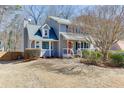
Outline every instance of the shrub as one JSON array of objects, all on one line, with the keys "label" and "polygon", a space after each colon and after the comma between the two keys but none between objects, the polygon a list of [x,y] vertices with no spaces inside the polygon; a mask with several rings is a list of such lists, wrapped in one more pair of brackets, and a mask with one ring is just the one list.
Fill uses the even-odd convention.
[{"label": "shrub", "polygon": [[89,59],[90,51],[87,50],[83,50],[82,53],[82,57],[87,59],[88,57]]},{"label": "shrub", "polygon": [[29,49],[25,49],[24,56],[25,59],[35,59],[40,57],[40,54],[41,50],[39,49],[31,48]]},{"label": "shrub", "polygon": [[101,58],[102,54],[100,52],[96,51],[87,50],[83,50],[82,53],[82,57],[87,59],[91,61],[96,61]]},{"label": "shrub", "polygon": [[112,59],[112,63],[119,66],[124,65],[124,55],[120,53],[115,53],[113,54],[112,54],[110,58]]}]

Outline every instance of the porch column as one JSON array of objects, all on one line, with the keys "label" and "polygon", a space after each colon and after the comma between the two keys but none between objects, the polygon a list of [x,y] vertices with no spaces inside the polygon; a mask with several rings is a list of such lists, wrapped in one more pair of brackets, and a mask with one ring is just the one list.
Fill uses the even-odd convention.
[{"label": "porch column", "polygon": [[67,49],[67,56],[68,54],[68,39],[66,42],[67,47],[66,45]]},{"label": "porch column", "polygon": [[81,51],[81,41],[78,41],[79,47],[78,47]]},{"label": "porch column", "polygon": [[51,41],[49,41],[49,54],[51,58]]},{"label": "porch column", "polygon": [[40,47],[41,51],[40,56],[41,58],[43,56],[42,51],[43,51],[42,48],[42,41],[40,41]]},{"label": "porch column", "polygon": [[80,51],[81,49],[81,40],[80,42]]}]

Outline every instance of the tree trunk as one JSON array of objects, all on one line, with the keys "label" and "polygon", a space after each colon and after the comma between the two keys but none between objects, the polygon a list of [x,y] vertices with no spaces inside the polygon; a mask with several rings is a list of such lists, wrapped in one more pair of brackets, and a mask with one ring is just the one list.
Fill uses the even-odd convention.
[{"label": "tree trunk", "polygon": [[108,60],[108,51],[104,51],[103,53],[102,51],[103,57],[102,59],[104,63],[105,62]]}]

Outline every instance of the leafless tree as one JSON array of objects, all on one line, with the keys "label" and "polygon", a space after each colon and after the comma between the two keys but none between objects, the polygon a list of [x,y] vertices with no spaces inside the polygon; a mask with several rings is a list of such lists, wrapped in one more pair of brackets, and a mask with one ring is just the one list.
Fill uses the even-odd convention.
[{"label": "leafless tree", "polygon": [[4,32],[8,33],[7,34],[6,40],[7,39],[5,43],[7,43],[4,45],[8,45],[6,47],[6,50],[11,51],[16,51],[20,49],[21,45],[22,41],[21,43],[22,38],[23,24],[24,17],[22,15],[18,14],[16,14],[14,18],[13,17],[12,21],[8,26]]},{"label": "leafless tree", "polygon": [[1,34],[2,34],[1,37],[2,35],[1,39],[2,39],[4,43],[4,47],[6,48],[7,46],[7,42],[9,42],[9,41],[8,37],[9,39],[8,35],[9,37],[9,32],[12,32],[9,30],[13,30],[8,28],[9,26],[13,21],[10,19],[14,18],[15,14],[17,14],[18,9],[22,8],[20,7],[22,6],[14,6],[4,5],[2,6],[1,4],[0,9],[0,30],[2,31]]},{"label": "leafless tree", "polygon": [[24,6],[24,10],[26,14],[28,17],[29,18],[31,18],[33,22],[33,23],[37,25],[38,24],[40,24],[41,18],[43,21],[43,18],[42,18],[45,12],[45,6],[41,6],[31,5],[29,6]]},{"label": "leafless tree", "polygon": [[55,6],[49,6],[48,13],[46,14],[50,15],[60,17],[67,19],[71,18],[74,14],[75,10],[77,7],[76,6],[68,5],[57,5]]},{"label": "leafless tree", "polygon": [[10,17],[10,13],[11,15],[14,11],[19,9],[19,7],[18,6],[14,6],[4,5],[0,5],[0,30],[2,26],[2,22],[7,21],[5,19],[9,18]]},{"label": "leafless tree", "polygon": [[99,50],[100,50],[103,55],[103,59],[105,62],[108,58],[108,53],[112,46],[120,40],[123,39],[124,33],[124,6],[94,6],[93,8],[89,9],[88,8],[85,12],[85,14],[83,14],[79,17],[76,19],[75,23],[81,26],[80,27],[80,28],[82,32],[88,33],[88,38],[87,40],[91,43]]}]

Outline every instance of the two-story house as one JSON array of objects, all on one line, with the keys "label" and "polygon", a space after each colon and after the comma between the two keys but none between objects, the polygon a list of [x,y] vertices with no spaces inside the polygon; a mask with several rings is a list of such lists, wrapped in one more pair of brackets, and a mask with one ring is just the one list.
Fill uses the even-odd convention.
[{"label": "two-story house", "polygon": [[25,21],[24,24],[25,28],[24,29],[24,49],[27,48],[41,48],[41,57],[45,56],[46,57],[68,57],[78,53],[79,50],[88,49],[94,49],[93,45],[89,44],[85,39],[87,37],[80,33],[74,33],[71,31],[69,31],[69,25],[71,25],[71,21],[57,17],[49,16],[46,21],[45,24],[41,26],[35,25],[30,24],[28,21]]},{"label": "two-story house", "polygon": [[[64,19],[57,17],[49,16],[43,25],[32,25],[29,21],[25,20],[24,21],[24,31],[22,31],[21,43],[20,49],[16,50],[18,51],[25,52],[23,51],[27,48],[40,48],[41,50],[41,57],[68,57],[72,56],[76,54],[80,54],[81,51],[79,50],[83,50],[88,49],[93,50],[95,49],[93,45],[87,42],[86,43],[87,35],[88,34],[81,32],[79,27],[77,26],[73,26],[72,22],[70,20]],[[115,50],[124,50],[124,40],[118,42],[110,49]],[[7,51],[4,44],[6,44],[4,38],[2,38],[4,33],[0,32],[0,52],[3,51]]]}]

